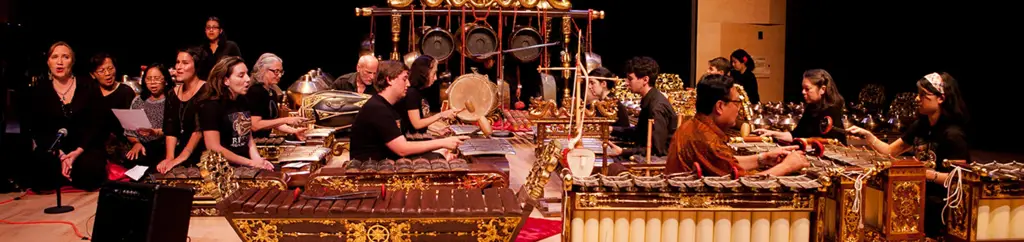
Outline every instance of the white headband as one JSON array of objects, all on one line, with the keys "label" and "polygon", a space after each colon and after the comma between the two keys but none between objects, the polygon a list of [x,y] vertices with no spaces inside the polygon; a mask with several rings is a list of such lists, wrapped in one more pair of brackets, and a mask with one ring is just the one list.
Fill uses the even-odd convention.
[{"label": "white headband", "polygon": [[926,74],[925,78],[934,88],[938,90],[939,94],[944,94],[944,85],[943,81],[941,77],[938,73],[932,73],[927,75]]}]

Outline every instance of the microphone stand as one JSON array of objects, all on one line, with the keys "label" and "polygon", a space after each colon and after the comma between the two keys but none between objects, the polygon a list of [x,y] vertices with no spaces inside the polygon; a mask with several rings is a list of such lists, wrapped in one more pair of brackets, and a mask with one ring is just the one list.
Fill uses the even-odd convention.
[{"label": "microphone stand", "polygon": [[[70,212],[74,210],[74,206],[68,206],[62,205],[62,200],[61,191],[62,186],[58,186],[56,190],[56,206],[44,209],[44,213],[49,214],[58,214]],[[48,151],[53,154],[58,158],[58,162],[60,162],[59,157],[58,145],[60,141],[60,138],[58,138],[51,147]]]}]

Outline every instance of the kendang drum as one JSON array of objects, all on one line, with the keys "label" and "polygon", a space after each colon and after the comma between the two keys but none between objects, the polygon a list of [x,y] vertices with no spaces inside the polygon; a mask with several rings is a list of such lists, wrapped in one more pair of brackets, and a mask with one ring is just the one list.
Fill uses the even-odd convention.
[{"label": "kendang drum", "polygon": [[[474,122],[487,115],[497,107],[497,103],[496,84],[490,81],[486,75],[477,74],[466,74],[458,77],[449,87],[447,91],[449,104],[451,108],[460,109],[465,109],[465,111],[457,113],[457,117],[466,122]],[[466,109],[466,102],[471,102],[474,106],[473,110]]]},{"label": "kendang drum", "polygon": [[[535,28],[527,26],[517,26],[509,41],[509,47],[513,49],[537,45],[542,43],[542,38],[539,32]],[[513,57],[523,63],[533,62],[539,58],[543,50],[539,48],[531,48],[512,52]]]},{"label": "kendang drum", "polygon": [[348,91],[331,90],[315,92],[307,96],[302,99],[302,105],[300,112],[303,117],[313,120],[316,125],[330,127],[343,127],[353,125],[355,117],[363,105],[372,96]]},{"label": "kendang drum", "polygon": [[[462,54],[468,58],[477,61],[483,61],[491,57],[481,58],[475,56],[477,55],[481,55],[497,51],[497,35],[487,22],[483,21],[475,21],[477,22],[467,23],[455,35],[456,45],[460,47]],[[463,42],[463,35],[465,35],[465,38]]]},{"label": "kendang drum", "polygon": [[424,32],[423,37],[420,43],[420,51],[425,55],[433,57],[439,62],[447,60],[455,50],[455,41],[450,32],[442,28],[435,27],[429,29]]}]

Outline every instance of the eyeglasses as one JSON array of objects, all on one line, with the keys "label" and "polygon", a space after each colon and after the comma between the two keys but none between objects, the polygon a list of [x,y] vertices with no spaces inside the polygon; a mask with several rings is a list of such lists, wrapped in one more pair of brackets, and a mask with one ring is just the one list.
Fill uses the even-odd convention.
[{"label": "eyeglasses", "polygon": [[218,26],[206,26],[206,28],[205,26],[206,30],[216,30],[221,28]]},{"label": "eyeglasses", "polygon": [[272,73],[276,75],[282,75],[284,74],[284,70],[280,69],[266,69],[271,73]]},{"label": "eyeglasses", "polygon": [[114,73],[115,68],[112,66],[105,68],[99,68],[95,71],[98,73],[103,74]]},{"label": "eyeglasses", "polygon": [[147,76],[145,79],[145,81],[150,82],[163,82],[165,79],[165,77],[161,76]]}]

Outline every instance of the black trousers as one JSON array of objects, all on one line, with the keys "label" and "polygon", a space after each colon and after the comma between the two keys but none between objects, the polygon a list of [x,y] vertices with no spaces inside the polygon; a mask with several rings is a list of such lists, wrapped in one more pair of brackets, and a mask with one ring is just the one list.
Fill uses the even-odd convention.
[{"label": "black trousers", "polygon": [[40,147],[33,152],[33,158],[32,162],[33,166],[31,172],[35,175],[28,179],[28,187],[34,191],[51,191],[68,184],[76,188],[89,191],[97,190],[107,179],[105,152],[98,149],[85,149],[83,153],[78,156],[72,165],[70,175],[71,179],[70,181],[62,175],[62,170],[61,163],[58,156],[48,152],[46,152],[46,148]]}]

